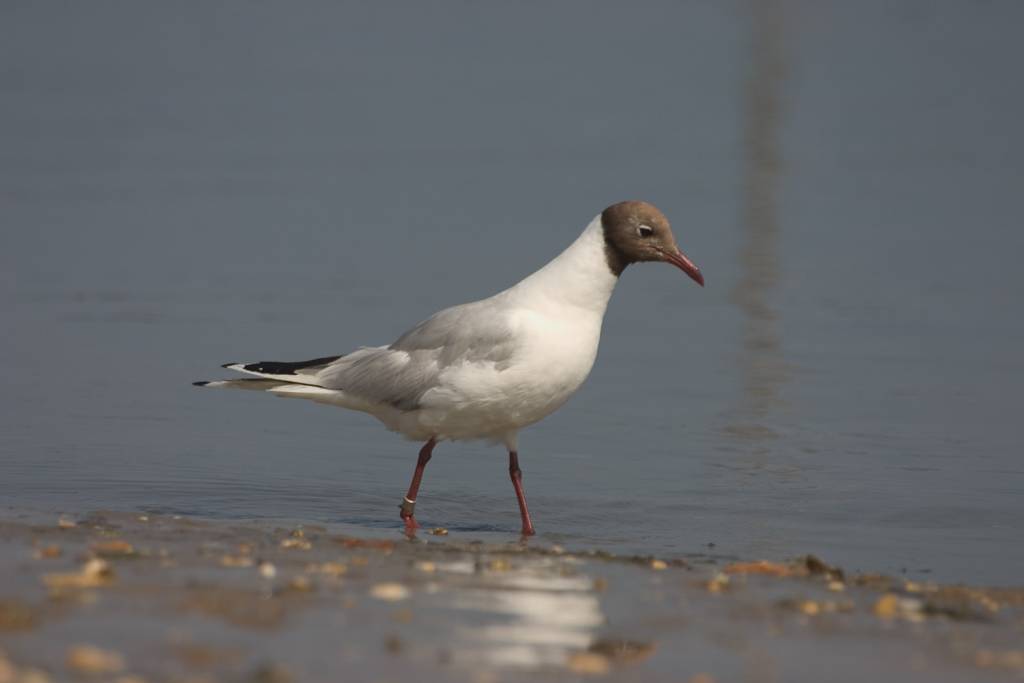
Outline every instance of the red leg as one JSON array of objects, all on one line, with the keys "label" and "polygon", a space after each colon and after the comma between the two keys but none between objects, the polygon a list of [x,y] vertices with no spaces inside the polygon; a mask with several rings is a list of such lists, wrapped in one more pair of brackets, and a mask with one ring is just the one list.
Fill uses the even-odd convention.
[{"label": "red leg", "polygon": [[431,458],[433,449],[437,441],[432,437],[420,450],[415,471],[407,493],[400,507],[400,514],[405,523],[406,532],[414,532],[419,525],[414,518],[414,511],[416,499],[426,465]]},{"label": "red leg", "polygon": [[522,484],[522,473],[518,461],[518,455],[516,451],[509,451],[509,472],[516,494],[521,514],[522,528],[521,532],[523,536],[535,535],[535,531],[530,518]]}]

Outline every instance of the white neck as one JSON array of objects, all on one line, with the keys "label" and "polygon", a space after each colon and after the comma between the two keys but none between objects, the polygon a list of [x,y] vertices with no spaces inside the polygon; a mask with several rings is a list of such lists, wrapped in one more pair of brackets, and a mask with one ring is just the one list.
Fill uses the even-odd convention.
[{"label": "white neck", "polygon": [[553,305],[563,306],[567,304],[579,307],[603,316],[618,277],[612,273],[607,260],[604,233],[600,215],[598,215],[588,225],[577,239],[552,261],[508,290],[508,295],[528,297],[531,301],[546,300]]}]

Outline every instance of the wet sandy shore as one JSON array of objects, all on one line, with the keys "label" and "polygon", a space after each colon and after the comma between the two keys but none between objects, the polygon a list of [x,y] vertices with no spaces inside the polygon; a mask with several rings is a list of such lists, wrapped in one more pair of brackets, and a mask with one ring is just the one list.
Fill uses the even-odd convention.
[{"label": "wet sandy shore", "polygon": [[716,681],[959,681],[1024,680],[1024,589],[941,586],[876,575],[849,576],[812,556],[788,561],[738,561],[702,555],[679,559],[568,552],[556,546],[424,533],[410,541],[395,532],[356,535],[341,527],[279,527],[262,522],[243,523],[106,512],[58,519],[36,513],[0,512],[0,683],[76,680],[138,682],[438,681],[613,680],[709,683]]}]

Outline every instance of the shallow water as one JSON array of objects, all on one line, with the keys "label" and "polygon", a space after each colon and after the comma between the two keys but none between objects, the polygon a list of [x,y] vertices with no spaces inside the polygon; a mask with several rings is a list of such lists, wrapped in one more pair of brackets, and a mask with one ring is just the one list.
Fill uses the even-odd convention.
[{"label": "shallow water", "polygon": [[[200,10],[113,3],[89,7],[12,6],[3,10],[0,38],[0,278],[6,387],[0,399],[0,501],[11,507],[74,511],[106,507],[398,528],[397,508],[417,451],[362,415],[243,393],[197,392],[189,382],[219,376],[222,361],[310,358],[388,341],[440,307],[493,294],[533,270],[570,242],[599,208],[624,197],[644,197],[668,213],[682,245],[708,276],[704,291],[668,267],[628,270],[610,306],[597,365],[584,389],[560,412],[521,436],[521,458],[534,521],[547,541],[626,552],[780,558],[812,551],[847,567],[978,583],[1014,583],[1024,569],[1024,471],[1019,392],[1022,363],[1020,180],[1024,175],[1024,100],[1017,82],[1019,4],[845,3],[623,7],[580,2],[534,10],[473,6],[379,8],[224,4]],[[463,532],[514,533],[519,523],[502,451],[480,444],[443,445],[429,467],[417,511],[424,523]]]}]

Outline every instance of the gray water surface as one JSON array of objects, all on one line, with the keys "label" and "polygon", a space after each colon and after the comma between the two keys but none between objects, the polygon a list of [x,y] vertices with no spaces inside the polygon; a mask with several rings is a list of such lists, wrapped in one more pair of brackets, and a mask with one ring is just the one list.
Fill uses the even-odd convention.
[{"label": "gray water surface", "polygon": [[[246,393],[199,392],[189,382],[221,376],[220,362],[310,358],[388,342],[435,310],[502,290],[553,257],[607,204],[630,197],[652,200],[671,218],[681,245],[708,276],[704,291],[667,266],[628,269],[610,305],[597,364],[586,386],[565,408],[520,437],[526,488],[541,539],[579,547],[680,556],[711,551],[729,557],[780,558],[812,551],[844,567],[970,582],[1018,583],[1024,567],[1024,473],[1020,389],[1024,340],[1021,205],[1024,152],[1019,2],[906,3],[559,3],[523,6],[494,3],[284,4],[8,3],[0,11],[0,294],[5,386],[0,398],[0,503],[10,507],[73,511],[107,508],[394,527],[417,450],[364,415]],[[515,534],[519,520],[502,450],[483,444],[443,444],[428,468],[417,511],[423,522],[468,534]]]}]

